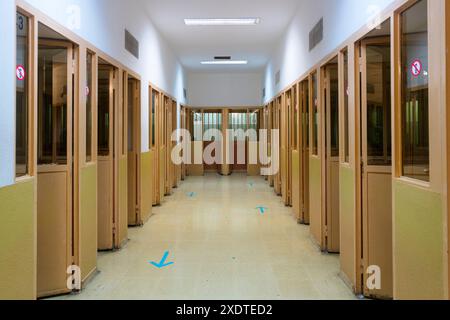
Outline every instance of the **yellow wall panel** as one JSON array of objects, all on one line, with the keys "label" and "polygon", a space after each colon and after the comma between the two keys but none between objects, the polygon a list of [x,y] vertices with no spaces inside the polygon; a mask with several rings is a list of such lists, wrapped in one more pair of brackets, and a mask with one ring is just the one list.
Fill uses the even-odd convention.
[{"label": "yellow wall panel", "polygon": [[0,189],[0,231],[1,239],[0,262],[0,300],[11,299],[27,299],[32,300],[36,298],[36,227],[35,204],[36,203],[34,178],[33,179]]},{"label": "yellow wall panel", "polygon": [[313,237],[317,244],[321,245],[321,237],[322,239],[321,228],[322,219],[321,216],[321,206],[322,202],[321,197],[321,160],[315,157],[311,157],[309,166],[310,182],[310,226]]},{"label": "yellow wall panel", "polygon": [[124,157],[119,160],[119,183],[118,188],[119,196],[119,219],[117,229],[118,227],[118,243],[121,247],[125,243],[128,237],[128,162],[127,157]]},{"label": "yellow wall panel", "polygon": [[341,270],[344,278],[355,288],[356,283],[355,274],[356,276],[356,234],[355,199],[355,174],[352,168],[340,167],[340,189],[339,191],[340,197],[340,254]]},{"label": "yellow wall panel", "polygon": [[91,165],[80,169],[80,233],[79,237],[80,241],[80,265],[83,281],[91,275],[96,270],[97,264],[97,184],[97,165]]},{"label": "yellow wall panel", "polygon": [[445,299],[444,262],[444,237],[443,214],[443,203],[441,195],[400,181],[394,181],[394,298],[399,299]]},{"label": "yellow wall panel", "polygon": [[141,154],[141,171],[140,169],[141,177],[141,214],[142,222],[145,223],[152,214],[152,208],[153,186],[153,152],[152,151]]}]

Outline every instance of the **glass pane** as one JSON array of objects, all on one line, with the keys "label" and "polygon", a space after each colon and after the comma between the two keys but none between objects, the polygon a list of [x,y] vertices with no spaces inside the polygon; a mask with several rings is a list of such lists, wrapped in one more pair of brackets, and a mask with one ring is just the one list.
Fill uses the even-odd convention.
[{"label": "glass pane", "polygon": [[86,81],[87,79],[86,88],[86,162],[92,162],[92,123],[93,119],[92,114],[92,76],[93,58],[92,54],[88,52],[87,55],[87,66]]},{"label": "glass pane", "polygon": [[350,158],[350,150],[349,143],[350,145],[349,134],[349,93],[350,89],[349,84],[349,60],[347,49],[343,54],[344,66],[343,65],[344,73],[344,91],[343,95],[344,97],[344,104],[343,108],[344,116],[344,134],[345,162],[349,164]]},{"label": "glass pane", "polygon": [[293,120],[293,146],[294,150],[298,150],[298,113],[299,103],[298,105],[296,90],[295,91],[294,105],[293,108],[294,112],[292,122]]},{"label": "glass pane", "polygon": [[110,153],[110,127],[111,123],[110,112],[110,68],[99,68],[98,77],[98,154],[101,156],[108,156]]},{"label": "glass pane", "polygon": [[368,165],[378,165],[391,166],[391,98],[391,75],[390,44],[385,45],[368,45],[366,51],[367,69],[367,149]]},{"label": "glass pane", "polygon": [[28,46],[29,36],[28,19],[27,17],[17,13],[16,18],[17,22],[16,26],[17,38],[16,61],[16,134],[16,177],[24,176],[28,174],[28,133],[29,118],[28,109],[28,77],[27,73],[29,64],[28,63],[28,58],[29,50]]},{"label": "glass pane", "polygon": [[312,153],[314,155],[318,155],[318,139],[319,119],[318,98],[318,84],[317,73],[312,74],[312,109],[313,117],[312,130],[313,128],[312,135],[313,133],[312,140],[313,138]]},{"label": "glass pane", "polygon": [[203,139],[203,135],[202,137],[203,132],[202,127],[202,114],[198,112],[194,112],[193,117],[194,135],[194,141],[202,141]]},{"label": "glass pane", "polygon": [[52,164],[56,164],[60,165],[67,164],[67,70],[67,49],[63,48],[52,48],[40,46],[38,57],[38,146],[38,165]]},{"label": "glass pane", "polygon": [[128,151],[131,152],[134,150],[134,133],[133,129],[134,115],[134,99],[133,80],[128,80],[128,116],[127,114],[128,120]]},{"label": "glass pane", "polygon": [[303,102],[302,100],[303,108],[302,106],[303,124],[303,132],[305,141],[305,145],[306,149],[309,149],[310,145],[310,126],[309,128],[310,121],[309,114],[310,116],[309,99],[309,82],[310,81],[306,80],[302,83],[302,91],[305,96]]},{"label": "glass pane", "polygon": [[330,143],[331,147],[331,157],[339,157],[339,93],[338,70],[338,64],[334,64],[329,66],[330,84],[330,116],[331,128],[330,126],[331,134],[331,139]]},{"label": "glass pane", "polygon": [[402,35],[401,49],[402,65],[402,142],[403,152],[402,156],[403,172],[404,176],[425,181],[430,181],[429,146],[429,112],[428,87],[429,83],[428,66],[428,19],[427,0],[422,0],[401,14]]},{"label": "glass pane", "polygon": [[152,147],[155,147],[156,138],[155,135],[155,124],[156,126],[155,119],[155,113],[157,100],[156,97],[156,92],[154,91],[152,91],[152,97],[151,116],[151,135],[152,139],[151,141]]}]

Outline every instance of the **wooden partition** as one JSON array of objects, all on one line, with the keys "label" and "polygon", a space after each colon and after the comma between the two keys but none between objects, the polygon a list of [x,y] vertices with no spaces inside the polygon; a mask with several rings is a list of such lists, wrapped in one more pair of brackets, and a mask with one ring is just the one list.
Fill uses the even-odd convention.
[{"label": "wooden partition", "polygon": [[[74,191],[73,142],[74,136],[73,117],[74,111],[73,98],[77,93],[73,78],[78,76],[75,72],[72,63],[78,63],[78,60],[73,60],[73,53],[74,47],[71,42],[38,38],[37,65],[38,100],[37,107],[37,132],[38,136],[37,157],[37,297],[45,297],[69,292],[66,283],[66,270],[74,261],[74,222],[73,197]],[[47,27],[40,25],[39,32],[44,31]]]},{"label": "wooden partition", "polygon": [[104,59],[100,59],[98,68],[98,183],[98,250],[109,250],[121,247],[127,238],[128,214],[128,184],[127,173],[128,169],[127,162],[128,152],[127,137],[127,103],[123,98],[123,91],[124,76],[121,70]]},{"label": "wooden partition", "polygon": [[[124,86],[125,91],[124,95],[124,99],[127,103],[127,122],[128,130],[127,129],[128,158],[128,224],[132,226],[138,225],[142,225],[145,220],[145,216],[151,212],[145,212],[149,209],[143,211],[141,201],[142,201],[141,180],[141,117],[140,88],[141,84],[139,80],[126,73],[125,74],[126,83]],[[148,197],[147,193],[145,196]]]},{"label": "wooden partition", "polygon": [[340,249],[340,224],[339,220],[340,216],[339,191],[339,85],[338,59],[337,56],[321,68],[322,96],[322,109],[326,118],[322,127],[322,132],[325,142],[322,146],[322,160],[324,165],[323,175],[325,184],[322,186],[324,195],[323,200],[323,205],[324,211],[322,222],[322,230],[323,234],[324,250],[334,253],[339,253]]}]

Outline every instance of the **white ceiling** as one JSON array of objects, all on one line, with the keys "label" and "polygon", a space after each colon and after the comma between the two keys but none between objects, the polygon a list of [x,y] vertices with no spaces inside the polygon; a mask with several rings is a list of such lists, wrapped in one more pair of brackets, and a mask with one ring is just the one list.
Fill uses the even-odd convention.
[{"label": "white ceiling", "polygon": [[[135,0],[145,7],[152,21],[173,49],[183,65],[187,69],[193,71],[221,71],[242,71],[246,72],[262,70],[268,61],[276,43],[280,39],[297,10],[300,2],[309,0],[166,0]],[[189,27],[184,24],[184,18],[252,18],[255,17],[261,18],[260,24],[256,26],[202,27]],[[231,56],[233,60],[248,60],[249,64],[245,66],[204,66],[199,63],[204,60],[212,60],[215,56]]]}]

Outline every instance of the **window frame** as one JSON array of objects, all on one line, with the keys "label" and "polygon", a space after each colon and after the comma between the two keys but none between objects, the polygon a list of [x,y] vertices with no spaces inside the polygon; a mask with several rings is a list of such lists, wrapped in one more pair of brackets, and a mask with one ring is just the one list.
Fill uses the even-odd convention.
[{"label": "window frame", "polygon": [[[28,70],[26,70],[27,100],[27,144],[26,148],[27,152],[27,169],[25,174],[18,176],[17,173],[17,143],[16,139],[17,132],[16,123],[14,132],[15,136],[14,141],[14,176],[15,182],[20,182],[32,178],[36,176],[36,159],[35,136],[34,128],[36,127],[35,118],[35,111],[34,107],[36,100],[36,96],[35,77],[36,79],[35,69],[37,61],[34,57],[37,53],[35,36],[37,31],[37,21],[34,16],[18,6],[16,6],[16,16],[19,14],[26,17],[28,20],[27,30],[28,33],[27,46],[28,44],[27,59]],[[17,102],[15,102],[15,111],[14,109],[15,124],[17,120]],[[17,94],[17,80],[15,80],[15,94]],[[17,26],[15,29],[17,40]],[[16,42],[15,50],[17,50],[17,44]],[[16,61],[17,59],[17,52],[16,54]]]},{"label": "window frame", "polygon": [[[440,165],[440,157],[434,159],[433,155],[437,155],[436,148],[440,142],[432,139],[433,136],[440,137],[440,117],[439,110],[435,110],[430,107],[434,103],[439,102],[439,97],[432,97],[432,91],[438,93],[439,79],[434,79],[431,76],[428,81],[428,90],[429,98],[428,105],[429,127],[429,180],[425,181],[404,175],[403,158],[403,133],[402,114],[403,92],[402,81],[403,77],[402,68],[402,14],[420,2],[422,0],[412,0],[401,7],[394,12],[394,55],[393,64],[395,69],[393,83],[395,91],[393,109],[395,113],[394,121],[395,127],[393,134],[395,141],[395,147],[393,157],[394,175],[396,179],[410,185],[427,189],[440,189],[440,183],[442,178],[438,178]],[[430,48],[438,45],[436,41],[431,41],[430,30],[434,30],[430,21],[432,1],[427,0],[427,17],[428,51],[429,73],[431,74],[439,68],[439,61],[437,58],[438,63],[433,62],[433,57],[440,55],[440,51],[436,50],[435,55]],[[435,72],[437,78],[439,77],[439,72]],[[432,124],[437,124],[434,128]]]}]

